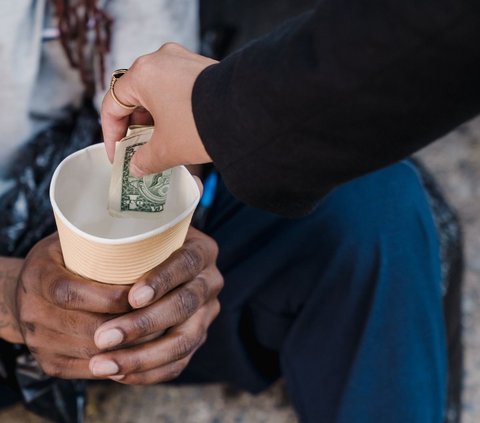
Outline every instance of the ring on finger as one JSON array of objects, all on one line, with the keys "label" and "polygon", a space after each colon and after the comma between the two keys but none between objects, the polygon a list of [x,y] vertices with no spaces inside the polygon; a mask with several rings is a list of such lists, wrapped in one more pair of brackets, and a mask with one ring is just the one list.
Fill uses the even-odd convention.
[{"label": "ring on finger", "polygon": [[114,88],[116,81],[128,71],[128,69],[116,69],[112,74],[112,76],[110,84],[110,93],[114,101],[120,106],[128,110],[132,110],[136,108],[138,107],[135,105],[130,105],[126,104],[119,100],[115,93]]}]

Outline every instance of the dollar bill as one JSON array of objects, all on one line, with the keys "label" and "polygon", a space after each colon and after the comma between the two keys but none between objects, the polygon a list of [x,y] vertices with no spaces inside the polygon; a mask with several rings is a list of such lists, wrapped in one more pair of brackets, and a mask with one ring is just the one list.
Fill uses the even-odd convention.
[{"label": "dollar bill", "polygon": [[108,203],[108,210],[111,215],[117,217],[144,217],[148,218],[158,217],[158,213],[164,212],[166,206],[168,191],[170,187],[172,171],[170,169],[160,173],[147,175],[139,178],[130,175],[129,168],[130,161],[138,148],[149,141],[153,131],[153,127],[130,127],[126,137],[117,143],[110,184]]}]

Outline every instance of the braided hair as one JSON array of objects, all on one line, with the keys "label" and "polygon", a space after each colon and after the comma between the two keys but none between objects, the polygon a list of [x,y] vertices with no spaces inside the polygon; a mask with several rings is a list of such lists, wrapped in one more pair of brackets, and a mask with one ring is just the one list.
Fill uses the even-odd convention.
[{"label": "braided hair", "polygon": [[74,68],[78,69],[87,96],[93,96],[95,91],[96,74],[104,90],[105,58],[110,49],[112,19],[98,5],[98,0],[52,0],[55,9],[55,13],[58,23],[60,41],[70,64]]}]

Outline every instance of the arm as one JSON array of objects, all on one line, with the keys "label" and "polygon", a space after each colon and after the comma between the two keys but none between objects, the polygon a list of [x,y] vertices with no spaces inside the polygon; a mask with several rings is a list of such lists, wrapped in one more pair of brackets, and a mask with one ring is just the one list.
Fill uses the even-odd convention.
[{"label": "arm", "polygon": [[[336,0],[323,0],[316,9],[293,20],[217,64],[174,45],[166,45],[153,54],[139,58],[115,86],[115,93],[123,103],[143,106],[153,117],[155,129],[151,142],[139,149],[131,162],[131,173],[138,176],[180,164],[214,162],[232,193],[244,202],[289,216],[298,216],[309,212],[327,192],[339,184],[403,158],[469,119],[480,111],[480,48],[480,4],[475,0],[420,0],[415,2]],[[124,135],[132,112],[120,107],[107,94],[102,107],[102,124],[107,151],[113,158],[114,142]]]},{"label": "arm", "polygon": [[330,189],[343,182],[403,158],[480,112],[480,50],[477,42],[480,37],[480,4],[471,0],[456,0],[404,2],[386,1],[324,0],[315,11],[300,16],[269,35],[251,44],[223,61],[204,70],[196,80],[193,92],[193,113],[203,143],[231,191],[244,202],[295,217],[309,211]]},{"label": "arm", "polygon": [[14,314],[15,306],[15,292],[18,280],[23,264],[23,259],[0,257],[0,338],[11,343],[23,343],[23,339],[21,335],[20,329]]}]

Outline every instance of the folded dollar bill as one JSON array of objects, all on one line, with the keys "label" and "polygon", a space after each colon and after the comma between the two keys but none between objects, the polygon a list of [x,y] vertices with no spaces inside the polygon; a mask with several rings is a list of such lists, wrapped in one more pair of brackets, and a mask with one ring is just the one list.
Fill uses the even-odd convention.
[{"label": "folded dollar bill", "polygon": [[171,169],[163,172],[144,176],[139,178],[130,175],[129,166],[132,157],[138,148],[149,141],[153,132],[153,126],[131,126],[128,131],[126,137],[116,143],[116,148],[109,190],[108,207],[109,213],[115,217],[125,217],[158,218],[158,214],[164,212],[171,180]]}]

